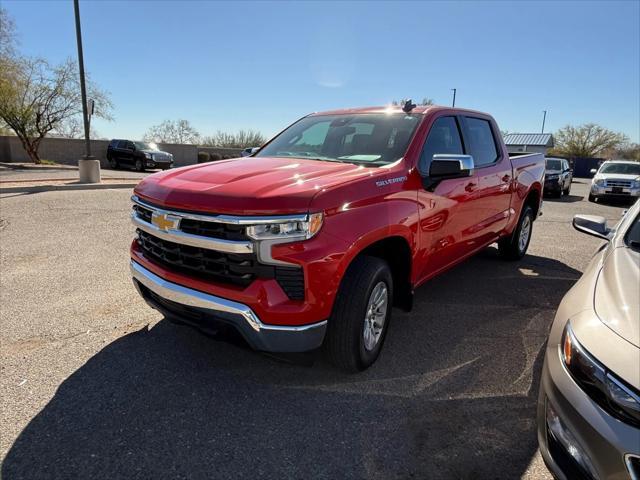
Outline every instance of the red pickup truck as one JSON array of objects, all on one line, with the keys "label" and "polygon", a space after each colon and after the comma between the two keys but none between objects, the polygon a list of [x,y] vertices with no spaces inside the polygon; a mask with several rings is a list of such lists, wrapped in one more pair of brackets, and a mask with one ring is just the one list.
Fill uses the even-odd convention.
[{"label": "red pickup truck", "polygon": [[137,229],[131,248],[131,269],[135,285],[145,300],[169,319],[206,329],[235,328],[257,350],[276,352],[303,352],[325,345],[329,358],[338,366],[349,371],[363,370],[377,359],[389,325],[393,306],[410,310],[415,289],[424,282],[496,241],[504,259],[519,259],[527,252],[534,221],[540,213],[545,164],[542,154],[509,155],[493,117],[480,112],[432,106],[418,107],[408,102],[401,106],[339,110],[308,115],[291,125],[251,156],[185,167],[148,176],[134,189],[132,219]]}]

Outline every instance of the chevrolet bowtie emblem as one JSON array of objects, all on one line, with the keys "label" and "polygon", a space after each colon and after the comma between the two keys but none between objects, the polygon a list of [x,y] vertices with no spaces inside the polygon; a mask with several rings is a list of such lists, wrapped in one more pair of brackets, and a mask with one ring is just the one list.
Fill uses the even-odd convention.
[{"label": "chevrolet bowtie emblem", "polygon": [[179,217],[173,216],[166,214],[153,212],[151,220],[152,224],[159,228],[160,230],[164,230],[177,229],[179,224]]}]

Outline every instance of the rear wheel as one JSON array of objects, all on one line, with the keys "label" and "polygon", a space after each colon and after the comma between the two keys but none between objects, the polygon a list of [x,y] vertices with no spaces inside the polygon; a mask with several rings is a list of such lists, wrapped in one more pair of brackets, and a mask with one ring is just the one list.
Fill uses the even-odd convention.
[{"label": "rear wheel", "polygon": [[363,256],[355,259],[342,280],[328,324],[327,336],[325,344],[330,361],[339,368],[352,372],[364,370],[376,361],[383,344],[390,320],[393,301],[393,282],[391,272],[387,263],[379,258]]},{"label": "rear wheel", "polygon": [[118,161],[113,157],[110,157],[109,160],[109,164],[112,169],[118,169],[119,165]]},{"label": "rear wheel", "polygon": [[498,246],[499,252],[506,260],[519,260],[526,254],[531,238],[534,217],[533,210],[530,205],[525,205],[522,212],[517,226],[513,234],[498,241]]}]

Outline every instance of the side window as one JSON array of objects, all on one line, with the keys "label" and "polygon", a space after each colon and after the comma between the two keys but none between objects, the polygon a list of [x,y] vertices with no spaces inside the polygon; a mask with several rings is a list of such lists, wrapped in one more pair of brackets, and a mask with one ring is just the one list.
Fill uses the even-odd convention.
[{"label": "side window", "polygon": [[470,117],[466,117],[466,132],[468,133],[470,146],[470,153],[473,157],[475,166],[484,166],[494,163],[498,158],[498,154],[495,141],[493,135],[489,121],[482,119]]},{"label": "side window", "polygon": [[132,150],[134,149],[134,145],[133,142],[129,141],[127,141],[126,144],[125,148],[130,149],[128,150]]},{"label": "side window", "polygon": [[118,148],[122,149],[126,149],[127,147],[127,141],[125,140],[120,140],[118,144]]},{"label": "side window", "polygon": [[419,171],[423,174],[428,174],[433,155],[438,154],[463,154],[464,152],[461,140],[456,118],[451,116],[439,118],[435,121],[430,130],[426,140],[419,160],[418,167]]}]

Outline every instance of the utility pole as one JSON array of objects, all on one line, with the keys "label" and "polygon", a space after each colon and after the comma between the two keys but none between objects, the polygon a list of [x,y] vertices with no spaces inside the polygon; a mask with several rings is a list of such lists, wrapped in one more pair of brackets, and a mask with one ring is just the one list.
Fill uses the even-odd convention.
[{"label": "utility pole", "polygon": [[86,92],[84,65],[82,43],[82,39],[79,6],[79,0],[73,0],[74,8],[77,45],[81,95],[85,140],[85,148],[86,152],[84,158],[78,161],[80,182],[85,183],[100,183],[100,162],[91,156],[90,133]]},{"label": "utility pole", "polygon": [[455,88],[450,89],[453,91],[453,96],[452,107],[455,107],[456,93],[457,89]]},{"label": "utility pole", "polygon": [[544,130],[546,118],[547,110],[544,110],[543,113],[543,117],[541,133],[544,133]]}]

